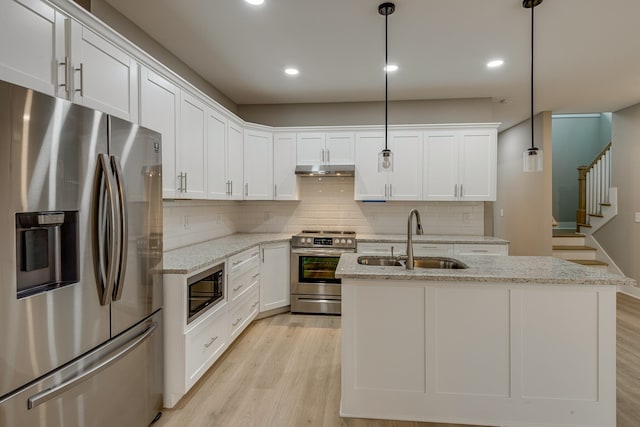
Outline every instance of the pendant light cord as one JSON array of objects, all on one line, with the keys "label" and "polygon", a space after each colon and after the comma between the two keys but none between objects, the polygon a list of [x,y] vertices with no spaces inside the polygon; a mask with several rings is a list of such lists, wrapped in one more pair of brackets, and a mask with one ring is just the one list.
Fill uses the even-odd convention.
[{"label": "pendant light cord", "polygon": [[388,12],[385,16],[385,69],[384,67],[385,73],[385,151],[389,150],[388,149]]},{"label": "pendant light cord", "polygon": [[535,149],[534,140],[534,18],[535,0],[531,0],[531,54],[530,87],[530,102],[531,124],[531,149]]}]

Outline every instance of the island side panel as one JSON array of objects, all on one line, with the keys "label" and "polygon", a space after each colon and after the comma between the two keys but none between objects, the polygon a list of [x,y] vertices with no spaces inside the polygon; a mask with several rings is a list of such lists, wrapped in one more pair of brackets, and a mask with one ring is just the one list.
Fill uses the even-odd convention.
[{"label": "island side panel", "polygon": [[[343,279],[343,319],[342,416],[490,425],[615,426],[615,286],[541,285],[506,283],[435,282],[411,280],[371,280]],[[392,372],[374,372],[368,355],[362,353],[362,343],[393,342],[394,350],[377,353],[373,359],[380,369],[403,364],[406,353],[419,354],[414,341],[424,331],[424,369],[415,369],[417,378],[424,374],[425,390],[421,393],[418,387],[386,387],[394,384]],[[424,289],[424,323],[420,325],[416,295],[412,290]],[[387,335],[401,330],[413,338],[405,343],[395,337],[390,342]],[[413,316],[412,324],[407,324],[408,312]],[[374,322],[369,321],[375,312],[380,312]],[[376,322],[385,324],[385,328],[375,327]],[[558,381],[574,383],[556,386]],[[361,378],[369,373],[373,379]]]}]

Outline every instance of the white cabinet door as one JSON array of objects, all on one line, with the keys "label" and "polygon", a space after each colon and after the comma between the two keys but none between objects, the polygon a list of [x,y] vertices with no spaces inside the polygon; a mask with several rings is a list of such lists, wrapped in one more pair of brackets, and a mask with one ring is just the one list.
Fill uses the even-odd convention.
[{"label": "white cabinet door", "polygon": [[273,153],[274,198],[276,200],[298,200],[297,178],[295,174],[296,162],[296,133],[274,133]]},{"label": "white cabinet door", "polygon": [[389,132],[389,147],[393,154],[393,171],[389,173],[388,200],[422,200],[422,161],[423,139],[422,132],[406,131]]},{"label": "white cabinet door", "polygon": [[290,247],[289,242],[274,243],[262,245],[262,260],[260,274],[260,312],[263,312],[290,305]]},{"label": "white cabinet door", "polygon": [[297,165],[319,165],[324,163],[326,154],[325,153],[325,133],[305,132],[297,134]]},{"label": "white cabinet door", "polygon": [[229,186],[229,192],[228,199],[237,200],[243,200],[244,196],[244,142],[243,129],[241,124],[233,121],[229,120],[227,129],[226,164],[226,180]]},{"label": "white cabinet door", "polygon": [[470,201],[496,201],[496,185],[497,179],[496,175],[497,163],[497,138],[495,129],[467,129],[460,132],[460,199]]},{"label": "white cabinet door", "polygon": [[75,21],[71,21],[71,56],[73,89],[71,97],[72,101],[116,116],[132,122],[137,122],[138,103],[138,65],[136,61],[120,49],[92,31]]},{"label": "white cabinet door", "polygon": [[180,140],[181,162],[179,172],[183,176],[180,180],[180,197],[202,199],[206,197],[205,185],[206,183],[206,163],[207,159],[205,130],[207,115],[207,108],[204,102],[182,91],[181,102],[181,135]]},{"label": "white cabinet door", "polygon": [[354,164],[355,158],[355,134],[352,132],[328,132],[325,136],[325,163],[337,165]]},{"label": "white cabinet door", "polygon": [[424,133],[423,174],[423,199],[443,201],[456,200],[459,192],[459,184],[458,180],[459,172],[458,168],[459,162],[459,133],[455,130],[450,131],[428,131]]},{"label": "white cabinet door", "polygon": [[245,200],[273,200],[273,138],[271,133],[259,131],[245,130],[244,139],[244,162],[245,184]]},{"label": "white cabinet door", "polygon": [[223,115],[209,107],[207,114],[207,199],[226,199],[229,192],[229,186],[226,177],[227,120]]},{"label": "white cabinet door", "polygon": [[356,134],[355,171],[355,200],[386,200],[387,192],[388,172],[380,173],[377,166],[378,158],[378,154],[384,147],[384,133],[380,132],[361,132]]},{"label": "white cabinet door", "polygon": [[66,97],[64,83],[65,85],[65,33],[64,16],[57,12],[46,3],[38,0],[4,0],[0,17],[0,79],[45,93],[54,96]]},{"label": "white cabinet door", "polygon": [[143,67],[141,71],[140,88],[140,121],[141,125],[160,132],[162,136],[163,198],[176,198],[178,185],[178,176],[176,165],[180,164],[179,152],[177,148],[179,125],[180,99],[180,90],[173,84],[149,70]]}]

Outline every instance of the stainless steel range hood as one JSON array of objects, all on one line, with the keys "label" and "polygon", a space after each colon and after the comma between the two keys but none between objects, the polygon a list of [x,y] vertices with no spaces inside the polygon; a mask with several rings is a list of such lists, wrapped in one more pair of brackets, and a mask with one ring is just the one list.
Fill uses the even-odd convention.
[{"label": "stainless steel range hood", "polygon": [[295,175],[306,176],[342,176],[353,177],[355,172],[355,166],[353,165],[298,165],[295,170]]}]

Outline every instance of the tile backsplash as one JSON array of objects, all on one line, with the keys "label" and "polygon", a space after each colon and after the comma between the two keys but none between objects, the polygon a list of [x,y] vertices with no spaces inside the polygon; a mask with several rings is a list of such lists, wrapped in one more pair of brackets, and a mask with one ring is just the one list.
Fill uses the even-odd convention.
[{"label": "tile backsplash", "polygon": [[354,178],[336,177],[300,177],[299,181],[300,201],[247,201],[241,202],[219,201],[164,201],[164,243],[167,250],[238,232],[281,232],[294,234],[304,229],[352,230],[362,234],[406,233],[407,215],[410,209],[417,208],[420,213],[425,234],[484,235],[484,202],[380,202],[368,203],[354,200]]}]

